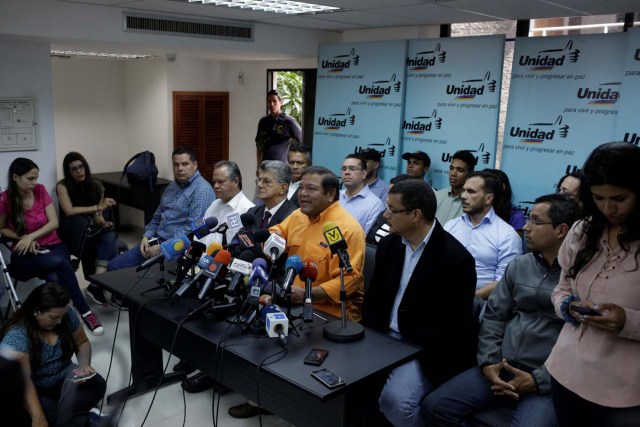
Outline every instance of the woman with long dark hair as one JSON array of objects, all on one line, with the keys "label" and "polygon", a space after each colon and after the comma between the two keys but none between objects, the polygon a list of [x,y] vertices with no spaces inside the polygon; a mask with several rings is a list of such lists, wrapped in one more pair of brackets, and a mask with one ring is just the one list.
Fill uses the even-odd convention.
[{"label": "woman with long dark hair", "polygon": [[560,249],[558,260],[562,268],[560,281],[552,295],[557,314],[566,321],[546,365],[552,377],[552,390],[555,409],[561,426],[636,426],[640,421],[640,172],[640,148],[628,143],[602,144],[590,154],[583,168],[583,180],[578,194],[583,206],[584,219],[573,226]]},{"label": "woman with long dark hair", "polygon": [[[56,187],[61,210],[61,229],[66,231],[60,234],[63,239],[67,236],[71,240],[77,242],[84,238],[84,245],[81,258],[85,277],[94,274],[104,273],[107,269],[109,261],[117,256],[116,242],[117,238],[112,222],[107,219],[105,213],[110,213],[109,208],[117,203],[112,199],[104,196],[104,187],[100,182],[93,179],[89,165],[83,155],[77,152],[70,152],[63,158],[63,167],[64,179],[60,180]],[[98,285],[89,284],[86,290],[87,296],[95,302],[106,307],[108,303],[103,290]],[[96,234],[91,236],[82,236],[88,223],[92,225],[91,230]]]},{"label": "woman with long dark hair", "polygon": [[[0,334],[0,350],[2,354],[19,361],[25,381],[25,394],[24,403],[31,420],[31,426],[55,426],[84,427],[88,421],[91,409],[103,398],[106,388],[105,380],[91,367],[91,346],[76,314],[69,306],[70,299],[68,294],[62,286],[49,282],[35,288],[4,326]],[[71,357],[75,355],[78,363],[74,364]],[[83,380],[79,376],[92,376]],[[11,414],[4,414],[6,419]]]},{"label": "woman with long dark hair", "polygon": [[89,331],[95,335],[103,335],[104,329],[86,302],[81,291],[66,248],[61,242],[56,232],[58,220],[52,200],[45,187],[37,182],[39,175],[39,167],[28,158],[17,158],[11,163],[8,173],[8,189],[0,194],[0,235],[13,240],[11,260],[12,268],[24,275],[41,277],[47,280],[59,283],[65,287]]},{"label": "woman with long dark hair", "polygon": [[488,169],[488,171],[496,176],[502,185],[502,192],[494,204],[494,210],[499,217],[512,226],[521,238],[523,235],[523,228],[526,224],[526,220],[521,209],[514,205],[512,202],[513,195],[512,190],[508,176],[504,171],[497,169]]}]

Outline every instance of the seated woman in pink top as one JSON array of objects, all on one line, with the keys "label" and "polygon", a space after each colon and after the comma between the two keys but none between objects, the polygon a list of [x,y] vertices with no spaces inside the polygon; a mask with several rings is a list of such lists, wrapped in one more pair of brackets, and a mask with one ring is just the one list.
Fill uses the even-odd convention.
[{"label": "seated woman in pink top", "polygon": [[584,175],[579,192],[585,218],[573,226],[560,249],[558,260],[562,269],[560,281],[552,295],[557,314],[565,319],[566,323],[545,365],[552,377],[552,391],[557,418],[561,426],[640,426],[640,168],[640,148],[629,143],[608,143],[597,147],[589,156],[583,168]]},{"label": "seated woman in pink top", "polygon": [[104,332],[103,327],[89,307],[82,294],[67,250],[57,236],[58,221],[52,199],[43,185],[37,183],[40,168],[28,158],[17,158],[11,163],[8,173],[8,189],[0,194],[0,235],[16,241],[12,247],[11,265],[15,271],[28,276],[37,276],[49,281],[59,283],[65,287],[90,333],[101,336]]}]

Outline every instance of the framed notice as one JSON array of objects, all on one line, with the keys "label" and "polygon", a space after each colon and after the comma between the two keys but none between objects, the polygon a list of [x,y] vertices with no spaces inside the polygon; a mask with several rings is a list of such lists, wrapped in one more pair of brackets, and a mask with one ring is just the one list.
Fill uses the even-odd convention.
[{"label": "framed notice", "polygon": [[37,131],[36,104],[34,98],[0,98],[0,151],[15,151],[38,150]]}]

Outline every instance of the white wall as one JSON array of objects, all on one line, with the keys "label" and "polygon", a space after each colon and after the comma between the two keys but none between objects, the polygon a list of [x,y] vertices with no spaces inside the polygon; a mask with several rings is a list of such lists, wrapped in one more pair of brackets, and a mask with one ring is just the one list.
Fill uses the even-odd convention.
[{"label": "white wall", "polygon": [[0,152],[0,185],[6,189],[6,173],[11,162],[17,157],[27,157],[33,160],[40,168],[40,182],[46,186],[50,193],[54,194],[53,190],[56,182],[56,147],[54,135],[52,82],[51,73],[50,48],[48,43],[4,39],[0,37],[0,97],[35,97],[37,111],[39,147],[38,151]]},{"label": "white wall", "polygon": [[77,151],[83,154],[89,163],[93,173],[108,172],[120,170],[128,158],[125,105],[124,61],[120,61],[73,58],[68,59],[52,58],[55,133],[57,149],[57,171],[59,179],[63,177],[62,161],[67,152]]}]

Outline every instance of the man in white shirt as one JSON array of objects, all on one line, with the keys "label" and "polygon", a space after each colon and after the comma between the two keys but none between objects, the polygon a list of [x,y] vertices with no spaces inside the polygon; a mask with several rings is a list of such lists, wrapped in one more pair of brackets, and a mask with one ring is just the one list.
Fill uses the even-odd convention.
[{"label": "man in white shirt", "polygon": [[366,235],[374,224],[379,214],[385,210],[385,206],[382,202],[375,194],[370,191],[368,186],[363,183],[366,176],[366,162],[360,155],[354,154],[348,154],[344,160],[342,166],[342,181],[345,188],[340,192],[339,201],[340,205],[356,219],[362,227]]},{"label": "man in white shirt", "polygon": [[486,300],[502,276],[508,263],[513,259],[522,254],[522,241],[514,229],[494,212],[493,205],[494,201],[499,199],[502,186],[494,174],[484,171],[479,171],[471,174],[464,184],[462,196],[462,207],[464,214],[449,221],[444,225],[444,229],[454,236],[474,256],[477,276],[476,294]]},{"label": "man in white shirt", "polygon": [[[217,242],[222,244],[231,242],[241,224],[239,221],[239,216],[255,205],[242,193],[242,176],[238,165],[232,161],[219,161],[214,167],[213,176],[212,180],[214,185],[213,187],[217,198],[209,207],[205,213],[204,217],[207,218],[213,216],[217,218],[219,224],[227,223],[229,228],[224,234],[220,233],[212,233],[198,240],[208,246],[211,242]],[[239,224],[229,224],[230,221],[237,221]],[[238,214],[235,218],[233,214]]]}]

